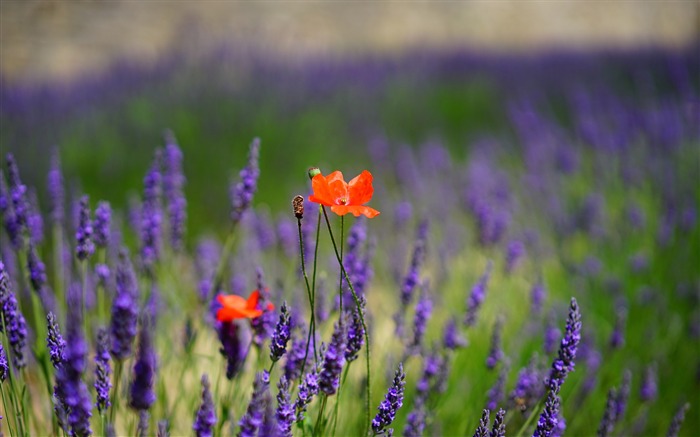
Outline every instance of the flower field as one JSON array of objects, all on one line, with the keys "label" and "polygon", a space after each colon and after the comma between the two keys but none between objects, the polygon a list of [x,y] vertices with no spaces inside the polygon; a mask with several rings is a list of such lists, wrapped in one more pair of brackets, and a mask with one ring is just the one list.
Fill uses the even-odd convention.
[{"label": "flower field", "polygon": [[275,60],[261,53],[226,49],[191,63],[173,55],[150,67],[122,63],[103,74],[69,83],[25,86],[1,82],[0,247],[0,435],[403,436],[618,436],[697,435],[700,431],[700,223],[700,58],[697,45],[688,49],[518,55],[417,51],[390,58],[311,58],[301,62]]}]

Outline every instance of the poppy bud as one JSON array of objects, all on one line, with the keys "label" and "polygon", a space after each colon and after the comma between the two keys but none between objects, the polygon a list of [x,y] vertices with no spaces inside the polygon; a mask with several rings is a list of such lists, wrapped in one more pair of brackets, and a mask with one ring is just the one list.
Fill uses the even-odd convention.
[{"label": "poppy bud", "polygon": [[318,167],[310,167],[308,171],[309,178],[312,179],[317,175],[322,173]]},{"label": "poppy bud", "polygon": [[292,202],[294,214],[298,220],[303,218],[304,210],[304,200],[303,196],[299,195],[297,195],[293,198],[293,202]]}]

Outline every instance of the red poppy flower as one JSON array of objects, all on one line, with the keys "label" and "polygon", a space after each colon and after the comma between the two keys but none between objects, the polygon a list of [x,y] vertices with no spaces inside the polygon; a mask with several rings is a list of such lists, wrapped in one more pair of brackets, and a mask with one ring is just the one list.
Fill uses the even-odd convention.
[{"label": "red poppy flower", "polygon": [[327,176],[320,174],[315,175],[312,180],[312,185],[313,193],[309,198],[310,201],[331,207],[331,211],[341,216],[351,212],[357,218],[361,213],[370,219],[380,214],[380,212],[372,208],[363,205],[371,200],[373,193],[372,181],[373,177],[369,171],[365,170],[361,174],[354,178],[348,184],[344,181],[342,173],[338,171],[333,172]]},{"label": "red poppy flower", "polygon": [[[216,317],[218,321],[225,322],[230,322],[236,319],[248,318],[253,319],[262,315],[263,310],[257,308],[260,295],[258,290],[254,290],[246,301],[242,296],[232,295],[218,295],[217,300],[221,307],[217,310]],[[273,310],[275,306],[271,303],[267,303],[267,310]]]}]

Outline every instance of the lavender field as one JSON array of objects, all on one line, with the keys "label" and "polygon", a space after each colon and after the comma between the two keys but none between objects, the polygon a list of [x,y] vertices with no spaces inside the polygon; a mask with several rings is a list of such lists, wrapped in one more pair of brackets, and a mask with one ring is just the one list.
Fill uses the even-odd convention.
[{"label": "lavender field", "polygon": [[700,223],[700,52],[696,44],[684,50],[554,52],[531,55],[500,55],[455,51],[412,51],[392,58],[315,56],[300,62],[274,59],[260,52],[222,49],[192,63],[173,55],[150,67],[122,62],[103,75],[36,87],[0,82],[2,170],[0,176],[0,322],[1,435],[404,436],[692,436],[700,434]]}]

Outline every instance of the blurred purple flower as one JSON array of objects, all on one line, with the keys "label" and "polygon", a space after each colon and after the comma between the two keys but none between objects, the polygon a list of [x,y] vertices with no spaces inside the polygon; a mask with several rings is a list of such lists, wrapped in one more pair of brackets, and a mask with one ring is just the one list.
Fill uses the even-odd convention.
[{"label": "blurred purple flower", "polygon": [[489,260],[489,261],[484,272],[477,283],[473,287],[467,301],[467,308],[464,323],[467,327],[472,326],[475,324],[478,311],[485,298],[486,293],[489,280],[493,266],[493,262]]},{"label": "blurred purple flower", "polygon": [[240,172],[239,176],[240,180],[235,186],[231,186],[230,192],[231,206],[231,219],[234,224],[239,223],[244,213],[248,208],[252,201],[257,188],[257,182],[260,173],[258,161],[259,159],[260,139],[255,138],[249,147],[248,161],[246,165]]},{"label": "blurred purple flower", "polygon": [[97,247],[106,248],[110,241],[111,211],[110,203],[105,201],[100,201],[95,210],[95,217],[92,225],[94,232],[94,242]]},{"label": "blurred purple flower", "polygon": [[162,221],[161,198],[161,179],[162,181],[161,168],[162,154],[160,150],[156,150],[153,162],[143,181],[144,186],[143,199],[140,212],[140,225],[139,227],[141,243],[141,260],[143,268],[147,271],[150,272],[160,256],[161,246]]},{"label": "blurred purple flower", "polygon": [[186,210],[187,202],[183,192],[183,187],[186,180],[183,173],[182,166],[183,156],[172,132],[166,130],[165,135],[165,141],[163,183],[163,192],[166,203],[171,246],[177,251],[181,248],[186,225],[186,221],[187,215]]},{"label": "blurred purple flower", "polygon": [[246,412],[239,422],[240,428],[239,437],[255,437],[262,426],[266,404],[266,395],[268,391],[269,383],[269,374],[266,370],[256,374],[254,383],[252,396]]},{"label": "blurred purple flower", "polygon": [[196,414],[193,429],[198,437],[211,437],[213,434],[213,429],[217,422],[216,411],[211,392],[209,380],[207,374],[203,374],[201,378],[202,389],[201,402],[200,406]]},{"label": "blurred purple flower", "polygon": [[372,429],[375,435],[384,433],[386,429],[393,421],[399,408],[403,405],[403,399],[406,376],[404,372],[402,363],[400,363],[396,371],[392,385],[378,408],[379,411],[372,421]]}]

